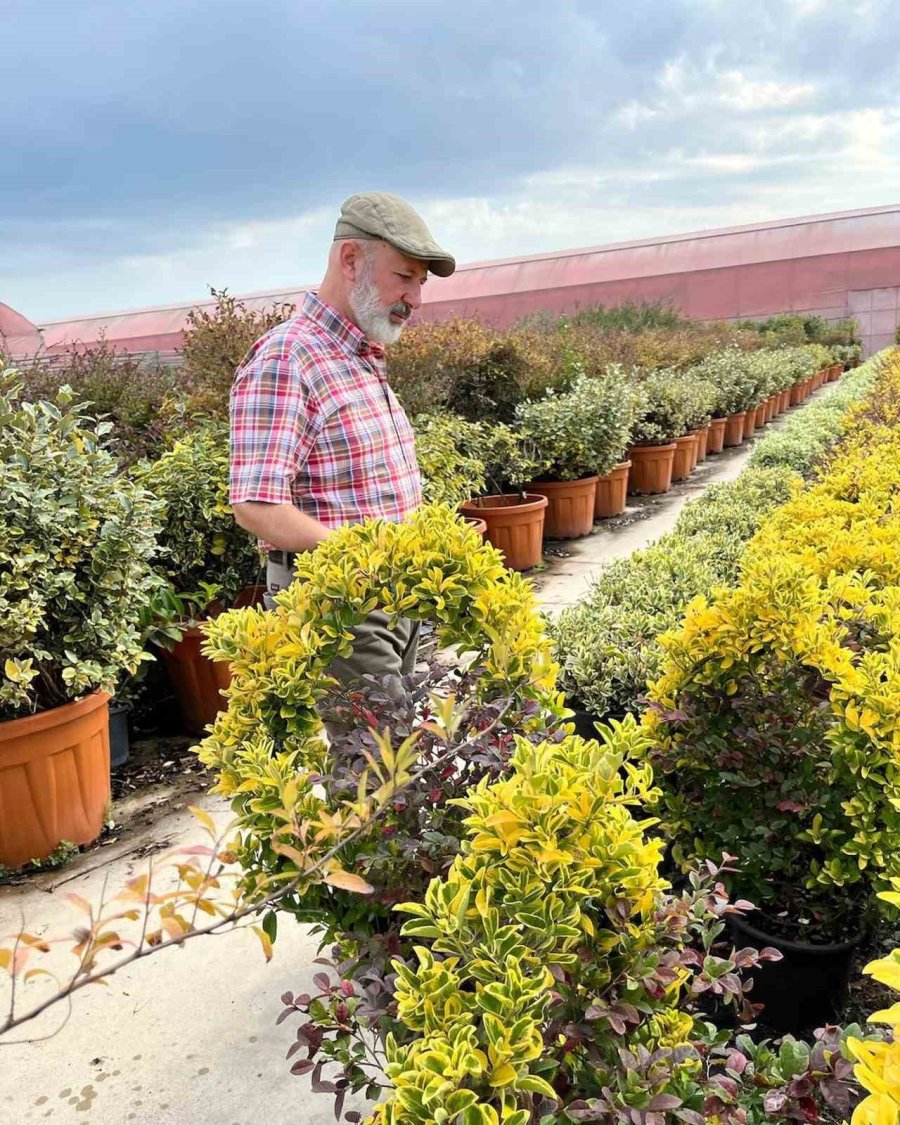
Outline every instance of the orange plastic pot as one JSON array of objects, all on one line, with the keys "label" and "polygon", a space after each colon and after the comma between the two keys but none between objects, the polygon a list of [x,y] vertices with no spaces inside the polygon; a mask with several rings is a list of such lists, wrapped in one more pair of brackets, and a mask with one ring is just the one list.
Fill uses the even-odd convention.
[{"label": "orange plastic pot", "polygon": [[544,526],[544,537],[551,539],[571,539],[589,535],[593,526],[597,475],[571,481],[535,481],[526,487],[529,492],[546,496],[548,501]]},{"label": "orange plastic pot", "polygon": [[743,436],[745,439],[751,437],[755,428],[758,408],[746,410],[744,419]]},{"label": "orange plastic pot", "polygon": [[594,513],[594,519],[610,518],[620,515],[625,512],[629,472],[631,465],[631,460],[626,460],[616,466],[608,473],[597,478]]},{"label": "orange plastic pot", "polygon": [[724,440],[727,423],[727,418],[713,418],[710,423],[709,427],[706,450],[708,455],[718,454],[722,452],[724,445]]},{"label": "orange plastic pot", "polygon": [[766,420],[766,403],[764,402],[757,406],[754,423],[754,429],[762,428],[765,424]]},{"label": "orange plastic pot", "polygon": [[790,388],[783,390],[780,394],[779,409],[779,413],[784,413],[789,409],[791,396]]},{"label": "orange plastic pot", "polygon": [[487,525],[483,519],[477,518],[467,518],[466,521],[472,528],[482,536],[482,540],[486,537]]},{"label": "orange plastic pot", "polygon": [[833,364],[828,370],[828,381],[831,382],[837,381],[841,375],[842,369],[840,364]]},{"label": "orange plastic pot", "polygon": [[747,411],[735,413],[727,416],[724,438],[724,446],[729,447],[733,447],[740,446],[744,439],[744,433],[747,415]]},{"label": "orange plastic pot", "polygon": [[670,490],[672,482],[672,471],[676,449],[676,442],[663,445],[636,445],[631,448],[628,455],[631,462],[628,489],[629,494],[640,495],[664,494]]},{"label": "orange plastic pot", "polygon": [[676,447],[671,478],[673,482],[678,482],[686,479],[691,474],[694,464],[694,453],[696,446],[696,435],[688,434],[674,439]]},{"label": "orange plastic pot", "polygon": [[81,699],[44,712],[0,723],[0,864],[14,869],[34,859],[46,859],[63,840],[79,845],[89,844],[100,835],[110,794],[110,768],[108,694],[95,691]]},{"label": "orange plastic pot", "polygon": [[227,663],[212,661],[200,651],[205,635],[199,627],[189,627],[184,630],[181,641],[177,642],[172,650],[160,649],[160,655],[174,693],[181,709],[184,727],[188,733],[198,736],[204,734],[206,726],[214,722],[218,712],[226,707],[227,703],[222,693],[230,685],[230,671]]},{"label": "orange plastic pot", "polygon": [[796,383],[789,390],[789,402],[792,407],[799,405],[802,401],[803,397],[802,393],[803,383]]},{"label": "orange plastic pot", "polygon": [[698,436],[697,449],[698,453],[697,458],[698,463],[705,461],[708,453],[708,442],[710,431],[710,425],[707,425],[697,432]]},{"label": "orange plastic pot", "polygon": [[523,502],[517,494],[505,494],[477,498],[461,504],[459,510],[466,518],[482,520],[486,525],[486,539],[502,553],[507,567],[520,572],[540,564],[545,512],[549,503],[544,495],[528,494]]}]

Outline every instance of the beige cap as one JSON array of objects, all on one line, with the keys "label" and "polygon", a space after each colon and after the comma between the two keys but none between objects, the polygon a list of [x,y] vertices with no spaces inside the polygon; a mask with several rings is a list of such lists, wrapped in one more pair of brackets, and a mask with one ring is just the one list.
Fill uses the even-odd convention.
[{"label": "beige cap", "polygon": [[409,257],[426,262],[429,270],[438,276],[449,277],[456,268],[455,258],[437,245],[424,221],[408,202],[395,195],[379,192],[368,192],[353,195],[344,202],[335,230],[334,240],[351,239],[379,239],[384,240]]}]

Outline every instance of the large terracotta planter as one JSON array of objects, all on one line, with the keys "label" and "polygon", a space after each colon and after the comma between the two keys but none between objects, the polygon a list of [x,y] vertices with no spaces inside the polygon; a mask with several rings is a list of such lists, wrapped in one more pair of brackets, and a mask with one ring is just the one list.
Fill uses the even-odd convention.
[{"label": "large terracotta planter", "polygon": [[546,496],[548,501],[544,526],[544,537],[551,539],[571,539],[589,535],[593,526],[597,475],[571,481],[536,481],[527,486],[528,492]]},{"label": "large terracotta planter", "polygon": [[672,482],[672,470],[676,449],[676,442],[663,445],[638,445],[631,447],[628,455],[631,461],[628,490],[629,494],[648,495],[665,493],[670,490]]},{"label": "large terracotta planter", "polygon": [[745,439],[751,437],[755,429],[758,407],[756,408],[747,410],[745,413],[743,435]]},{"label": "large terracotta planter", "polygon": [[101,832],[110,795],[109,695],[95,692],[79,700],[45,712],[0,723],[0,864],[15,869],[31,860],[47,858],[63,840],[79,845],[91,843]]},{"label": "large terracotta planter", "polygon": [[755,412],[754,429],[760,429],[765,425],[766,419],[766,403],[764,402],[759,404]]},{"label": "large terracotta planter", "polygon": [[697,463],[702,463],[706,459],[708,452],[708,442],[710,431],[710,426],[708,425],[697,431],[698,438],[697,445]]},{"label": "large terracotta planter", "polygon": [[230,685],[230,671],[227,663],[212,661],[200,651],[205,635],[199,627],[185,628],[181,641],[177,642],[172,650],[160,649],[160,655],[174,693],[181,709],[184,727],[188,733],[198,736],[204,734],[206,726],[214,722],[218,712],[227,705],[222,693]]},{"label": "large terracotta planter", "polygon": [[540,563],[545,513],[549,502],[544,495],[527,494],[524,502],[515,494],[486,496],[460,504],[460,511],[466,518],[483,520],[487,526],[486,539],[502,553],[507,567],[519,571],[528,570]]},{"label": "large terracotta planter", "polygon": [[789,390],[789,402],[791,407],[799,406],[802,401],[802,393],[803,383],[795,383]]},{"label": "large terracotta planter", "polygon": [[744,439],[744,433],[747,415],[747,411],[735,413],[727,416],[724,438],[724,446],[729,447],[736,447],[741,445]]},{"label": "large terracotta planter", "polygon": [[790,387],[780,392],[779,413],[784,413],[790,408],[791,394]]},{"label": "large terracotta planter", "polygon": [[775,417],[777,402],[776,396],[772,395],[766,401],[765,408],[766,406],[764,420],[765,424],[769,424]]},{"label": "large terracotta planter", "polygon": [[627,460],[616,466],[608,473],[597,478],[594,513],[594,519],[610,518],[620,515],[625,512],[629,472],[631,461]]},{"label": "large terracotta planter", "polygon": [[842,369],[840,364],[833,364],[828,370],[828,382],[832,382],[837,381],[840,377]]},{"label": "large terracotta planter", "polygon": [[484,539],[486,538],[487,528],[487,524],[483,519],[477,518],[466,518],[466,522]]},{"label": "large terracotta planter", "polygon": [[706,450],[708,455],[719,454],[723,451],[725,432],[728,419],[724,418],[713,418],[710,423],[709,427]]},{"label": "large terracotta planter", "polygon": [[677,482],[687,479],[693,468],[694,450],[696,446],[696,435],[688,434],[675,439],[676,452],[674,456],[671,480]]}]

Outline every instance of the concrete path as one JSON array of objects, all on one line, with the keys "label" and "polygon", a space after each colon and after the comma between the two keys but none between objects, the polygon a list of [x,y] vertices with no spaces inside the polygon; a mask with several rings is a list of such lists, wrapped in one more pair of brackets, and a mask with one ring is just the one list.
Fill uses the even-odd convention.
[{"label": "concrete path", "polygon": [[[266,966],[255,935],[245,932],[199,939],[129,967],[111,980],[109,988],[95,986],[76,995],[69,1021],[62,1006],[10,1038],[31,1040],[14,1046],[0,1039],[0,1123],[14,1125],[47,1121],[52,1125],[190,1125],[209,1121],[219,1125],[256,1125],[260,1120],[296,1125],[325,1125],[333,1120],[330,1097],[311,1094],[308,1077],[291,1077],[284,1055],[294,1038],[295,1022],[275,1027],[282,992],[309,990],[318,946],[307,928],[282,920],[274,960]],[[79,924],[64,898],[70,891],[97,903],[105,885],[117,889],[128,876],[146,871],[148,851],[206,841],[185,804],[200,804],[223,828],[230,818],[225,802],[202,792],[181,791],[171,799],[178,804],[143,831],[84,854],[61,871],[0,889],[0,935],[19,928],[21,917],[33,933],[60,933]],[[672,527],[682,506],[713,482],[734,479],[752,452],[747,445],[708,460],[691,479],[666,496],[630,502],[627,515],[598,527],[588,539],[559,546],[546,571],[535,576],[540,602],[552,613],[580,598],[601,565],[647,544]],[[150,804],[166,799],[166,788],[160,784],[132,798]],[[66,966],[72,958],[63,948],[53,951],[51,964]],[[40,996],[40,979],[26,986],[25,995]],[[0,1010],[9,1001],[0,983]]]}]

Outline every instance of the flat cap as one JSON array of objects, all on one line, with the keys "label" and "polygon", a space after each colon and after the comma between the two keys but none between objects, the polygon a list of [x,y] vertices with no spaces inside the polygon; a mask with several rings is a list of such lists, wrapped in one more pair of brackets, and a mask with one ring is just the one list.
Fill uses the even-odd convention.
[{"label": "flat cap", "polygon": [[435,242],[425,222],[408,202],[395,195],[379,192],[354,194],[343,203],[335,231],[334,240],[351,239],[379,239],[384,240],[409,257],[426,262],[429,270],[437,276],[446,277],[451,275],[456,267],[455,259]]}]

